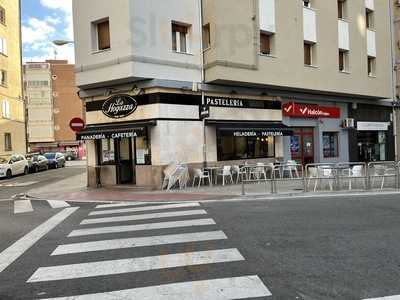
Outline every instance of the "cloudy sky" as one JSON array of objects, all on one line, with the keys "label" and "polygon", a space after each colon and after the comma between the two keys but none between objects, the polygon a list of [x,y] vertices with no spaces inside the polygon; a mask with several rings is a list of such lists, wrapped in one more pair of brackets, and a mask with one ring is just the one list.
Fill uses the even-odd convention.
[{"label": "cloudy sky", "polygon": [[68,45],[60,47],[56,47],[51,42],[56,39],[67,40],[73,40],[72,7],[72,0],[22,0],[22,33],[24,56],[24,61],[42,61],[46,59],[54,59],[56,48],[58,59],[67,59],[74,64],[74,54],[73,45]]}]

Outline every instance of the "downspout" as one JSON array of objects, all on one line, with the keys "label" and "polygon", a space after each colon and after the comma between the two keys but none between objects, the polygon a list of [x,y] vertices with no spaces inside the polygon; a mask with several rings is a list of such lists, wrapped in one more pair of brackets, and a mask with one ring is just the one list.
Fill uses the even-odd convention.
[{"label": "downspout", "polygon": [[397,94],[396,83],[396,78],[397,74],[395,74],[396,59],[395,54],[395,30],[394,26],[395,22],[394,17],[394,8],[393,1],[389,1],[389,7],[390,25],[391,47],[391,81],[392,93],[393,115],[393,133],[395,141],[395,158],[396,162],[399,158],[398,147],[398,134],[397,130],[398,122]]},{"label": "downspout", "polygon": [[[204,90],[205,80],[205,70],[204,65],[205,61],[204,56],[204,52],[203,31],[203,0],[199,0],[199,5],[200,9],[199,14],[199,20],[200,24],[199,28],[200,46],[200,53],[201,75],[201,96],[202,106],[206,105],[205,104],[205,94]],[[207,142],[206,135],[207,137],[206,128],[206,119],[204,118],[202,119],[203,131],[203,167],[207,167]],[[200,109],[199,112],[200,114]]]}]

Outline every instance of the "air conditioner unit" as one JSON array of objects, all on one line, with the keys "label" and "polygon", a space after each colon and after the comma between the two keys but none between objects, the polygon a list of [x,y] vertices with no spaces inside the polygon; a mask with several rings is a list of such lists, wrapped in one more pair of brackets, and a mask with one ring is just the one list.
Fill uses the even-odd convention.
[{"label": "air conditioner unit", "polygon": [[350,129],[355,128],[355,119],[351,118],[346,118],[345,120],[344,118],[343,124],[343,128]]}]

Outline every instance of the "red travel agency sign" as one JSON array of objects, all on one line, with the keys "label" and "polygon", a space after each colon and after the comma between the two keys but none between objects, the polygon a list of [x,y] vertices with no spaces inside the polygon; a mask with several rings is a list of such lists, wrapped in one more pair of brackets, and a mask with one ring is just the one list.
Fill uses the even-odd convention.
[{"label": "red travel agency sign", "polygon": [[337,119],[341,117],[341,112],[340,108],[336,107],[328,107],[316,105],[302,104],[291,102],[283,104],[282,110],[283,108],[283,116],[287,117],[304,118],[337,118]]}]

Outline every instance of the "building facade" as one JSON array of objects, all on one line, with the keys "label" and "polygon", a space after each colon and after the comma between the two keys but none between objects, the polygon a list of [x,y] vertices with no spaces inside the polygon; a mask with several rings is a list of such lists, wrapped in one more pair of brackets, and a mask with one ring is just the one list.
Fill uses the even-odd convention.
[{"label": "building facade", "polygon": [[0,3],[0,156],[8,156],[14,153],[25,154],[26,150],[25,125],[25,115],[22,85],[21,41],[20,4],[20,0],[1,0]]},{"label": "building facade", "polygon": [[76,135],[70,128],[69,124],[72,119],[76,117],[83,118],[83,106],[81,101],[77,94],[77,90],[75,84],[75,76],[74,65],[69,64],[64,60],[49,60],[45,62],[37,62],[27,63],[24,67],[24,73],[25,91],[27,102],[27,112],[28,120],[27,125],[29,148],[30,152],[65,151],[75,151],[80,157],[85,155],[83,148],[80,142],[76,140]]},{"label": "building facade", "polygon": [[[87,143],[89,184],[94,185],[95,167],[100,167],[102,183],[108,185],[130,183],[156,187],[160,186],[163,169],[172,162],[183,162],[193,166],[235,164],[294,159],[302,163],[349,161],[354,147],[379,149],[379,155],[367,155],[365,159],[390,159],[392,152],[379,146],[383,136],[388,136],[392,125],[386,114],[364,115],[355,113],[358,107],[375,107],[375,111],[390,109],[381,100],[391,98],[390,19],[388,3],[370,0],[346,1],[207,0],[177,1],[120,1],[112,8],[106,0],[99,0],[94,8],[92,1],[73,1],[76,49],[76,74],[80,97],[85,101],[87,129],[78,136]],[[363,135],[366,130],[378,135],[377,147]],[[377,122],[376,127],[364,127],[363,122]]]}]

